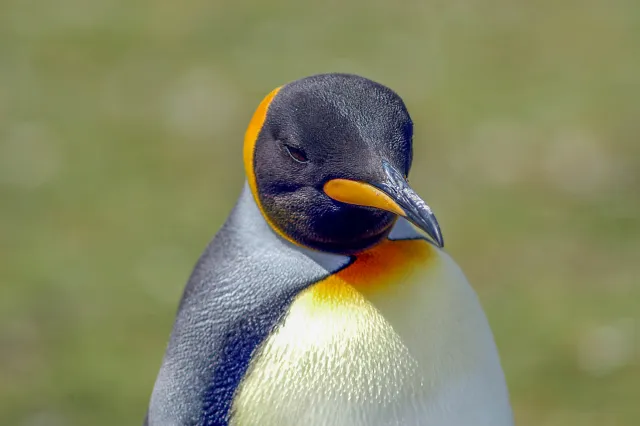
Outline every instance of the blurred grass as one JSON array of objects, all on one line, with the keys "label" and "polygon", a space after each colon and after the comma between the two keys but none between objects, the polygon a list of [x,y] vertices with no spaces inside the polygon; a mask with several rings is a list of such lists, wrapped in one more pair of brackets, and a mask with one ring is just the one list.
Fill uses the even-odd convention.
[{"label": "blurred grass", "polygon": [[86,425],[141,424],[185,279],[198,255],[225,218],[242,185],[241,143],[245,126],[260,98],[275,86],[306,75],[331,71],[356,72],[391,86],[405,98],[416,124],[415,158],[411,182],[436,210],[449,248],[476,287],[492,323],[501,352],[519,425],[636,425],[640,417],[640,313],[640,100],[640,3],[632,0],[450,1],[369,2],[203,1],[166,2],[110,0],[4,0],[0,5],[0,420],[3,425]]}]

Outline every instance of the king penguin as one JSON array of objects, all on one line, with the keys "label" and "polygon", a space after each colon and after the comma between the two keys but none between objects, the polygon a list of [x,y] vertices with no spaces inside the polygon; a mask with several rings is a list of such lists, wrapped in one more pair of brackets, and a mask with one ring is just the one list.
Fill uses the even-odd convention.
[{"label": "king penguin", "polygon": [[279,426],[508,426],[514,424],[506,383],[492,331],[477,297],[460,268],[443,249],[443,236],[431,208],[409,187],[408,176],[412,161],[413,124],[403,100],[392,89],[360,76],[334,73],[310,76],[289,83],[270,92],[258,106],[245,133],[243,152],[246,181],[237,203],[194,267],[180,302],[171,336],[150,400],[144,425]]}]

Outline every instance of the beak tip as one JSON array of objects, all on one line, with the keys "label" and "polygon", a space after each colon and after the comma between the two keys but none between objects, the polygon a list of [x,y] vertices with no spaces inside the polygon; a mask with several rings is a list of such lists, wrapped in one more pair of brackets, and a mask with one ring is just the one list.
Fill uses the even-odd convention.
[{"label": "beak tip", "polygon": [[428,236],[430,241],[439,248],[444,248],[444,241],[440,227],[434,215],[429,211],[425,216],[410,215],[404,216],[418,228],[424,232]]},{"label": "beak tip", "polygon": [[428,234],[436,245],[440,248],[444,248],[444,239],[443,239],[441,231],[439,227],[434,227],[434,229],[429,230]]},{"label": "beak tip", "polygon": [[441,235],[442,234],[438,234],[436,238],[434,238],[434,241],[438,247],[439,248],[444,248],[444,241]]}]

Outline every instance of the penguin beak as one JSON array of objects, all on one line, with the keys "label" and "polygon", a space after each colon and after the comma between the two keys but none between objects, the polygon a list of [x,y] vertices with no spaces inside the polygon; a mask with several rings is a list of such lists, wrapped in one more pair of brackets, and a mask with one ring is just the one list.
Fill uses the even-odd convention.
[{"label": "penguin beak", "polygon": [[401,173],[387,162],[383,160],[384,179],[380,182],[371,183],[344,179],[333,179],[326,182],[323,189],[326,195],[335,200],[340,202],[385,210],[406,218],[419,228],[428,234],[435,244],[442,249],[444,245],[443,239],[439,225],[430,207],[415,193]]}]

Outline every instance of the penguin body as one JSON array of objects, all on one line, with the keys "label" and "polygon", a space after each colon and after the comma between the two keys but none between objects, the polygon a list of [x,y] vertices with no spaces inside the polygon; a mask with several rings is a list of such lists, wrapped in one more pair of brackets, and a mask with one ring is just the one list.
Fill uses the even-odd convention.
[{"label": "penguin body", "polygon": [[[411,141],[408,115],[392,91],[360,77],[334,74],[303,79],[282,96],[274,90],[258,108],[245,137],[246,184],[235,207],[196,265],[181,300],[174,328],[152,395],[146,425],[297,425],[320,426],[452,425],[507,426],[513,425],[507,390],[492,332],[474,292],[456,263],[441,249],[443,239],[430,209],[407,186]],[[308,144],[323,145],[328,137],[342,144],[317,153]],[[361,155],[346,158],[341,149],[355,141]],[[304,139],[306,144],[268,145],[291,137]],[[418,228],[430,235],[431,242]]]}]

